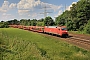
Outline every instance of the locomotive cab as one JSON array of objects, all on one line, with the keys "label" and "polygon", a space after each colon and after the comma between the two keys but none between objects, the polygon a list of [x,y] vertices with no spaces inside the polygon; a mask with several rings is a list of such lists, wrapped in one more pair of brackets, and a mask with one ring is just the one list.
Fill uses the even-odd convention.
[{"label": "locomotive cab", "polygon": [[59,26],[58,31],[59,35],[63,37],[68,37],[68,32],[66,27],[64,26],[60,27]]}]

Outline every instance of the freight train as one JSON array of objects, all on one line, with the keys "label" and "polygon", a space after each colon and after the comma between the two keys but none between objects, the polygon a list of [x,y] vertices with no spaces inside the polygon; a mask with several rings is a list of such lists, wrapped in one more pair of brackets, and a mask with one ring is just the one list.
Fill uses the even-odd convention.
[{"label": "freight train", "polygon": [[10,27],[17,28],[21,29],[28,30],[36,32],[43,33],[53,34],[63,37],[68,37],[68,32],[66,26],[43,26],[45,27],[37,26],[29,26],[17,25],[9,25]]}]

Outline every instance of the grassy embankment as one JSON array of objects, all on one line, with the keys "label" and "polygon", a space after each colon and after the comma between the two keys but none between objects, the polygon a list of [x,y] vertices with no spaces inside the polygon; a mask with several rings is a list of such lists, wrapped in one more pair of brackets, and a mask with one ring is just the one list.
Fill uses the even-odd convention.
[{"label": "grassy embankment", "polygon": [[10,28],[2,28],[4,29],[0,29],[0,60],[90,60],[90,51],[85,50],[72,45],[67,43],[60,40],[57,40],[53,38],[51,38],[47,36],[43,36],[39,34],[32,32],[18,29]]}]

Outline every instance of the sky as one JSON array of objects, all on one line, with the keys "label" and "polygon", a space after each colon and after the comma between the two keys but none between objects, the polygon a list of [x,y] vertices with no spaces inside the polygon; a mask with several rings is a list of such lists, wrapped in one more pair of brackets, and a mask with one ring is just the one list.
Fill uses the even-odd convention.
[{"label": "sky", "polygon": [[[53,19],[64,12],[66,10],[70,10],[70,8],[72,5],[72,4],[77,2],[79,0],[66,0],[68,1],[64,0],[0,0],[0,21],[6,21],[16,19],[18,20],[23,19],[40,19],[45,17],[46,16],[51,16]],[[46,15],[43,13],[47,12]]]}]

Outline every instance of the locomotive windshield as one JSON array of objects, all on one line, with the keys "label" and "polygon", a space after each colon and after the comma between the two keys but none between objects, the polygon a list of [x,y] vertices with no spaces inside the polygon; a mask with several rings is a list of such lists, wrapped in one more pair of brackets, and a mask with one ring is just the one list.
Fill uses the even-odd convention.
[{"label": "locomotive windshield", "polygon": [[61,28],[61,30],[67,30],[67,28]]}]

